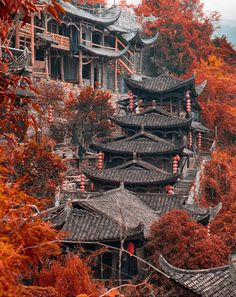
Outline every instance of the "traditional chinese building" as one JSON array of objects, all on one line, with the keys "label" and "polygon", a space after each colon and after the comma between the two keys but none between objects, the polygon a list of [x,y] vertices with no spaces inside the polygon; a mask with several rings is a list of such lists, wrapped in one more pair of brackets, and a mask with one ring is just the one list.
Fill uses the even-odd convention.
[{"label": "traditional chinese building", "polygon": [[195,270],[181,269],[173,266],[165,260],[163,256],[160,256],[159,262],[162,269],[170,278],[187,288],[193,292],[197,293],[198,296],[207,297],[234,297],[236,290],[236,258],[235,254],[231,254],[229,258],[229,264],[225,266],[206,269]]},{"label": "traditional chinese building", "polygon": [[[38,13],[32,14],[30,23],[23,24],[20,14],[15,16],[15,28],[11,33],[8,43],[12,48],[21,49],[28,48],[31,52],[31,71],[34,78],[56,79],[77,84],[81,87],[88,85],[95,87],[100,87],[114,91],[124,92],[125,86],[122,75],[132,75],[137,72],[141,72],[138,68],[139,55],[143,48],[151,46],[156,42],[158,34],[154,37],[149,39],[141,38],[137,19],[133,19],[132,22],[127,23],[127,20],[131,20],[130,16],[117,7],[107,8],[91,9],[84,7],[79,7],[74,4],[60,0],[59,3],[65,12],[60,16],[60,23],[55,20],[52,16],[45,12],[43,4],[38,4]],[[133,37],[130,40],[130,33]]]}]

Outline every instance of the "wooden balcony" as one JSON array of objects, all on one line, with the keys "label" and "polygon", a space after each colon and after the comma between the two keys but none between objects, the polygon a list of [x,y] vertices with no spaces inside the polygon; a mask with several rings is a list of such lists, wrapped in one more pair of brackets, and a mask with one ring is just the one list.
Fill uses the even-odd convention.
[{"label": "wooden balcony", "polygon": [[47,35],[52,37],[53,41],[55,41],[57,44],[52,43],[52,47],[55,48],[67,51],[70,51],[70,39],[68,37],[53,33],[48,33]]}]

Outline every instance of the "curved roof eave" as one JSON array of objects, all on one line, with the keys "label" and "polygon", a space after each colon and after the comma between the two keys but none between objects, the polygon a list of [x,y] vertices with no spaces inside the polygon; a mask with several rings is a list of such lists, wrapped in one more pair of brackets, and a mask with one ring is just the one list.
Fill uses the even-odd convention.
[{"label": "curved roof eave", "polygon": [[138,89],[142,90],[149,93],[156,94],[162,94],[170,92],[181,88],[188,85],[188,84],[195,83],[195,75],[192,75],[190,78],[179,83],[178,85],[171,87],[168,89],[160,91],[152,89],[151,90],[145,87],[140,85],[140,81],[136,81],[128,77],[124,77],[125,82],[127,85],[129,87],[137,90]]},{"label": "curved roof eave", "polygon": [[140,35],[140,31],[138,31],[138,39],[136,43],[141,46],[144,47],[149,47],[156,43],[158,39],[159,35],[159,32],[156,33],[156,35],[150,38],[142,38]]},{"label": "curved roof eave", "polygon": [[[187,120],[187,121],[179,123],[166,125],[156,125],[158,126],[145,125],[145,128],[148,129],[150,128],[155,129],[167,128],[172,127],[170,128],[177,127],[183,127],[190,126],[192,122],[192,120],[191,118]],[[141,126],[141,124],[129,123],[125,123],[120,120],[119,117],[109,116],[108,117],[109,119],[117,124],[117,125],[122,126],[137,128],[140,128]]]},{"label": "curved roof eave", "polygon": [[121,57],[128,51],[129,47],[128,45],[125,49],[116,51],[109,49],[104,48],[90,47],[83,44],[80,44],[80,48],[86,51],[91,54],[110,59],[119,59]]},{"label": "curved roof eave", "polygon": [[106,26],[110,25],[117,21],[119,18],[121,13],[121,9],[118,8],[116,13],[113,15],[112,16],[108,14],[105,16],[99,16],[92,14],[77,7],[68,2],[62,1],[64,0],[59,0],[59,2],[65,11],[67,13],[71,15],[92,23],[100,24]]}]

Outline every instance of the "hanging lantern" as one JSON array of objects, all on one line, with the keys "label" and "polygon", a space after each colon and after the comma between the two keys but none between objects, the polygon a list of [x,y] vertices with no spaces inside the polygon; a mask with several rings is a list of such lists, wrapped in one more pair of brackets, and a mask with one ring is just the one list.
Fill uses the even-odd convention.
[{"label": "hanging lantern", "polygon": [[103,164],[104,156],[102,152],[99,152],[98,157],[97,169],[98,168],[100,170],[103,168]]},{"label": "hanging lantern", "polygon": [[201,139],[202,135],[201,137],[201,132],[199,132],[198,135],[198,147],[200,150],[202,143],[202,137]]},{"label": "hanging lantern", "polygon": [[80,190],[79,188],[80,192],[84,192],[85,190],[85,176],[86,175],[82,174],[80,176]]},{"label": "hanging lantern", "polygon": [[53,119],[53,112],[51,104],[50,106],[49,104],[47,112],[48,114],[48,122],[51,123]]},{"label": "hanging lantern", "polygon": [[128,91],[128,95],[130,103],[129,101],[130,112],[131,111],[133,111],[134,107],[134,96],[132,92],[130,91]]},{"label": "hanging lantern", "polygon": [[135,249],[134,244],[131,242],[129,242],[127,249],[131,257],[134,253],[135,251]]},{"label": "hanging lantern", "polygon": [[187,91],[186,94],[186,110],[188,113],[191,112],[191,104],[190,91]]},{"label": "hanging lantern", "polygon": [[207,226],[207,231],[209,237],[211,234],[211,227],[209,222]]},{"label": "hanging lantern", "polygon": [[189,148],[193,147],[192,146],[192,132],[190,130],[189,135]]},{"label": "hanging lantern", "polygon": [[167,185],[165,188],[166,193],[170,195],[173,195],[174,193],[174,187],[170,185]]},{"label": "hanging lantern", "polygon": [[178,161],[180,161],[180,159],[179,155],[177,155],[173,157],[172,166],[173,175],[174,173],[175,175],[178,171]]},{"label": "hanging lantern", "polygon": [[93,181],[90,185],[90,190],[93,191],[94,191],[95,187]]}]

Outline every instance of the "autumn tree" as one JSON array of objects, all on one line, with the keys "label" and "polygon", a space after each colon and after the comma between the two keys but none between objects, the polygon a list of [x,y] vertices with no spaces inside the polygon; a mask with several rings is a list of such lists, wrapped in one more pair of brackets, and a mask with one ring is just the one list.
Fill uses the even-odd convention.
[{"label": "autumn tree", "polygon": [[46,223],[42,221],[37,212],[40,206],[37,200],[21,191],[20,191],[18,183],[12,184],[6,184],[2,178],[0,180],[0,219],[1,223],[0,232],[0,286],[0,292],[1,296],[21,296],[16,293],[23,288],[20,284],[24,279],[31,279],[33,270],[40,266],[42,262],[54,255],[54,256],[60,253],[60,249],[58,243],[56,243],[57,233]]},{"label": "autumn tree", "polygon": [[30,142],[15,150],[13,161],[13,172],[11,173],[12,177],[15,181],[19,180],[20,185],[20,189],[25,191],[29,195],[42,199],[43,198],[49,198],[52,204],[55,194],[56,187],[60,185],[63,179],[63,173],[66,169],[66,168],[63,162],[55,153],[48,151],[46,146],[43,144],[37,144],[34,142]]},{"label": "autumn tree", "polygon": [[153,0],[149,1],[143,0],[136,10],[137,14],[152,15],[157,17],[157,20],[153,22],[148,22],[145,26],[147,33],[158,31],[159,35],[158,41],[153,53],[156,66],[161,70],[165,69],[175,73],[180,74],[190,71],[198,60],[202,57],[206,57],[211,46],[211,38],[214,28],[214,24],[218,19],[218,14],[214,13],[209,17],[204,13],[203,6],[199,0]]},{"label": "autumn tree", "polygon": [[91,279],[92,273],[91,268],[89,262],[84,259],[83,260],[77,255],[72,253],[63,257],[60,262],[55,260],[51,262],[50,266],[45,266],[40,272],[36,274],[35,280],[35,284],[40,287],[53,287],[56,291],[57,297],[61,297],[80,296],[88,296],[99,297],[99,290],[102,286],[97,283]]},{"label": "autumn tree", "polygon": [[174,210],[161,217],[159,221],[153,223],[150,232],[150,239],[147,246],[147,250],[150,255],[152,261],[157,265],[159,256],[161,254],[173,265],[181,268],[192,269],[201,269],[214,267],[223,265],[227,263],[228,249],[218,237],[214,236],[209,236],[206,227],[196,223],[185,211],[178,210]]},{"label": "autumn tree", "polygon": [[209,205],[215,205],[220,202],[224,203],[223,204],[223,208],[227,208],[234,201],[235,183],[236,156],[229,150],[219,150],[215,151],[212,155],[212,159],[206,164],[202,178],[202,199],[206,200]]},{"label": "autumn tree", "polygon": [[218,140],[225,143],[232,143],[236,133],[236,111],[235,107],[236,101],[236,87],[234,83],[236,76],[236,67],[226,64],[223,59],[211,54],[206,60],[201,60],[196,70],[199,82],[206,78],[207,84],[206,88],[199,99],[202,109],[202,119],[213,131],[217,125],[218,131]]},{"label": "autumn tree", "polygon": [[74,100],[70,100],[67,104],[68,108],[72,110],[71,116],[71,120],[69,124],[73,132],[73,143],[76,143],[83,147],[91,143],[92,136],[104,137],[108,135],[111,131],[111,127],[110,123],[108,119],[108,115],[114,112],[110,102],[111,96],[111,92],[97,89],[93,89],[92,87],[86,87],[85,89],[81,90],[80,94]]},{"label": "autumn tree", "polygon": [[[148,260],[158,267],[159,265],[159,257],[161,253],[172,265],[180,268],[191,269],[205,269],[225,265],[227,261],[229,251],[227,247],[219,237],[215,236],[209,236],[208,233],[207,228],[193,221],[185,211],[179,210],[174,210],[162,216],[159,221],[153,223],[151,227],[149,240],[146,246]],[[192,295],[164,278],[156,276],[158,284],[162,292],[162,296],[177,296],[188,297]]]}]

